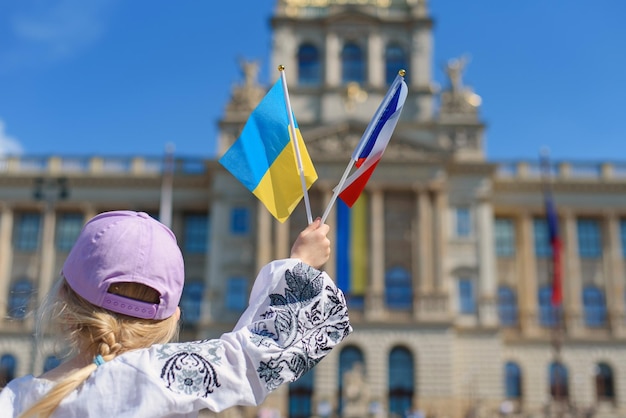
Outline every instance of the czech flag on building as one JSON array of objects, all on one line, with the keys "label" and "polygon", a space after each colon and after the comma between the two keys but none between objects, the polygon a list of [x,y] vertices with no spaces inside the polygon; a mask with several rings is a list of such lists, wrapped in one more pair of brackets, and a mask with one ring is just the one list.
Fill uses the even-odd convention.
[{"label": "czech flag on building", "polygon": [[388,92],[376,112],[352,155],[354,161],[357,168],[341,187],[338,197],[351,208],[362,192],[380,160],[397,124],[407,96],[408,89],[403,76],[405,71],[401,71],[390,87]]},{"label": "czech flag on building", "polygon": [[562,242],[559,234],[558,219],[551,193],[546,192],[545,197],[545,205],[548,234],[552,255],[552,289],[551,302],[554,307],[561,305],[563,296],[562,293]]},{"label": "czech flag on building", "polygon": [[[299,171],[286,108],[285,94],[279,78],[274,85],[251,114],[240,136],[218,161],[230,172],[264,204],[273,216],[281,222],[286,220],[303,197],[304,193]],[[294,117],[294,121],[307,190],[318,178]]]}]

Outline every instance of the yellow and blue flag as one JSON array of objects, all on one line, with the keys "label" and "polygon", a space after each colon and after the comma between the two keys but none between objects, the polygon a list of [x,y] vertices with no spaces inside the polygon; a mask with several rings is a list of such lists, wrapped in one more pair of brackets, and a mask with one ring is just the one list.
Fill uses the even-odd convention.
[{"label": "yellow and blue flag", "polygon": [[[261,201],[275,218],[282,222],[288,218],[304,195],[288,118],[284,91],[280,78],[274,85],[251,114],[239,137],[218,161]],[[293,117],[307,190],[317,179],[317,175],[299,130],[295,117]]]}]

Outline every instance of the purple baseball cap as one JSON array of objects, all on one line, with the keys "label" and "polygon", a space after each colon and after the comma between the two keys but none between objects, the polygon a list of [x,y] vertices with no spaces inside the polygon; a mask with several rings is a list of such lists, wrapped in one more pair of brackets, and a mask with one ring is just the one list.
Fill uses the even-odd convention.
[{"label": "purple baseball cap", "polygon": [[[116,312],[139,318],[150,319],[164,319],[170,317],[175,312],[180,300],[184,283],[184,262],[174,234],[170,229],[143,212],[125,211],[112,211],[99,214],[86,223],[63,266],[62,273],[71,288],[79,295],[94,305]],[[121,282],[137,282],[154,289],[161,295],[159,304],[139,301],[109,292],[109,286]]]}]

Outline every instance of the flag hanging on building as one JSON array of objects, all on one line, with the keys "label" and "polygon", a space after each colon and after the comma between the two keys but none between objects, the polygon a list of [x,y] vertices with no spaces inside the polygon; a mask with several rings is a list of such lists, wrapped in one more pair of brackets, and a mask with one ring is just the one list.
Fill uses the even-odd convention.
[{"label": "flag hanging on building", "polygon": [[[287,113],[283,88],[279,79],[251,114],[240,136],[221,158],[219,162],[230,172],[264,204],[273,216],[282,223],[287,219],[304,195]],[[307,189],[317,180],[317,175],[294,117],[294,121]]]},{"label": "flag hanging on building", "polygon": [[551,301],[553,306],[559,306],[562,302],[562,244],[559,233],[558,218],[550,191],[545,193],[545,206],[548,234],[552,255],[552,290]]},{"label": "flag hanging on building", "polygon": [[357,169],[345,182],[341,187],[338,197],[350,207],[356,202],[380,160],[391,137],[398,121],[408,92],[407,86],[402,75],[397,75],[389,90],[368,126],[364,134],[352,155],[352,159],[355,163]]}]

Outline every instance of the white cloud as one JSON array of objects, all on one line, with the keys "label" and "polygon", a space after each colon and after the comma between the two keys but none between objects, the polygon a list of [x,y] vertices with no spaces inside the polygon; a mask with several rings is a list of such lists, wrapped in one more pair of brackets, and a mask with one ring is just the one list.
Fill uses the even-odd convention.
[{"label": "white cloud", "polygon": [[20,67],[25,64],[29,65],[58,60],[72,55],[97,41],[105,31],[105,23],[108,11],[114,0],[59,0],[52,2],[44,2],[40,1],[19,3],[20,5],[10,18],[13,40],[9,48],[0,58],[0,62],[8,63],[13,67]]},{"label": "white cloud", "polygon": [[5,125],[4,121],[0,118],[0,157],[10,155],[17,155],[22,154],[23,150],[21,145],[18,140],[8,135],[5,131]]}]

